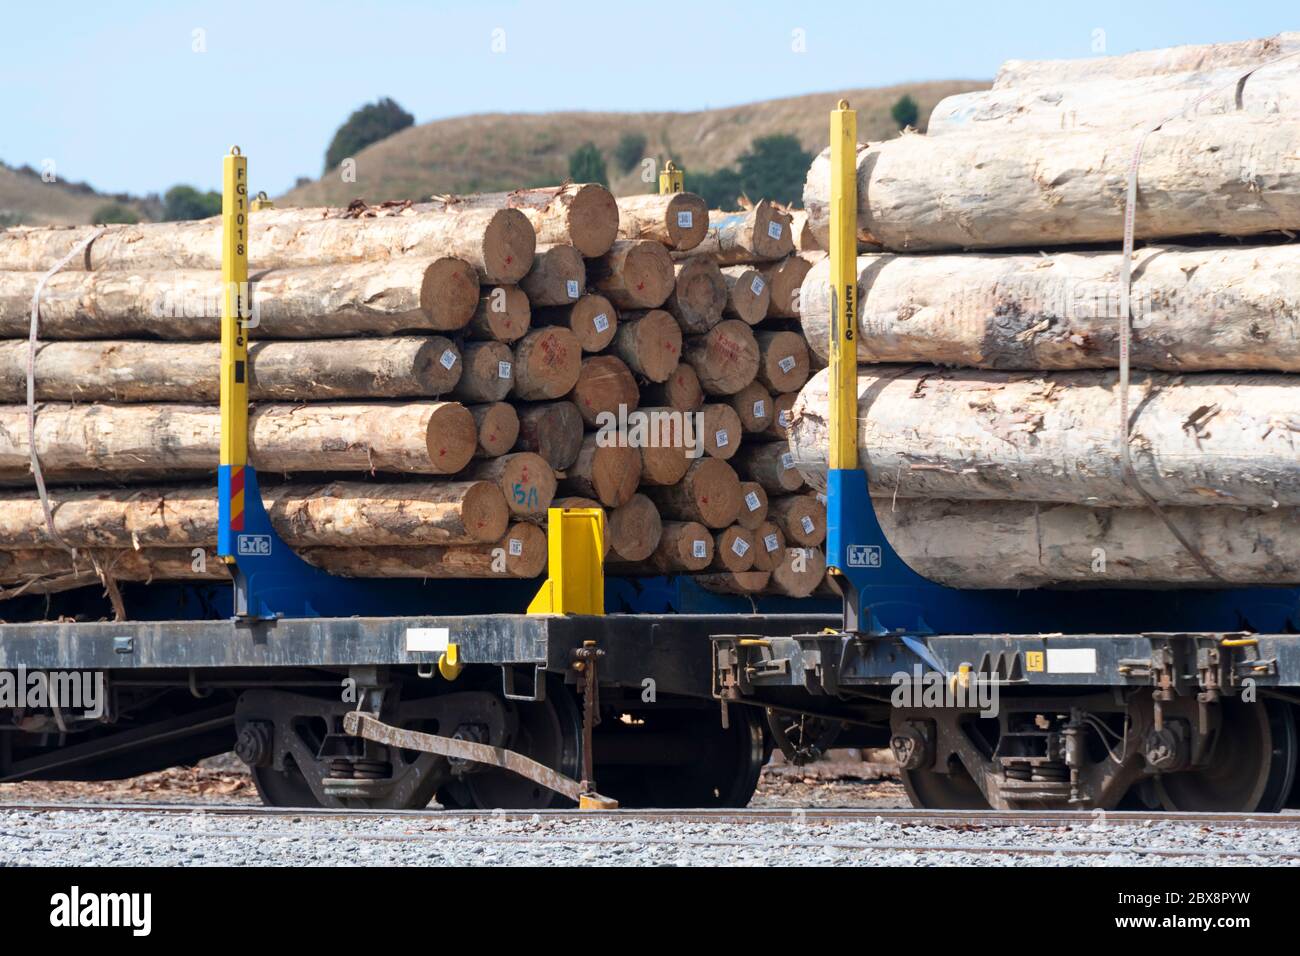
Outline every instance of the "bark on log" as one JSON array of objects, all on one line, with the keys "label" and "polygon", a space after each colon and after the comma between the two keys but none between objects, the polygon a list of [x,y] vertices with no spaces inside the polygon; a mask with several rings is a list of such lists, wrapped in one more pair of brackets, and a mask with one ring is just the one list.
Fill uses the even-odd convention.
[{"label": "bark on log", "polygon": [[[1127,172],[1135,144],[1131,130],[1022,134],[974,133],[933,137],[910,134],[858,151],[859,243],[900,251],[1033,247],[1121,241]],[[1300,229],[1300,123],[1244,116],[1223,116],[1167,125],[1146,141],[1138,176],[1135,238],[1152,239],[1197,235],[1247,236]],[[820,242],[829,243],[829,154],[825,151],[812,163],[803,200]]]},{"label": "bark on log", "polygon": [[698,334],[705,333],[721,320],[727,300],[727,285],[718,266],[708,256],[692,256],[674,264],[674,285],[665,305],[666,310],[672,314],[683,332]]},{"label": "bark on log", "polygon": [[603,351],[614,338],[619,326],[619,315],[610,302],[603,296],[595,294],[586,294],[571,304],[562,307],[542,309],[535,313],[536,325],[557,325],[565,327],[576,336],[583,352],[592,353]]},{"label": "bark on log", "polygon": [[467,327],[468,337],[475,339],[513,343],[529,331],[531,323],[531,307],[528,297],[519,287],[510,285],[498,285],[484,289]]},{"label": "bark on log", "polygon": [[801,598],[810,596],[821,584],[826,572],[826,563],[824,553],[818,548],[786,547],[783,558],[772,570],[770,585],[771,590],[788,597]]},{"label": "bark on log", "polygon": [[619,207],[609,190],[599,184],[587,183],[515,190],[507,193],[480,194],[439,198],[436,203],[447,208],[516,208],[526,216],[534,229],[539,243],[550,244],[562,243],[574,246],[585,257],[597,257],[607,252],[618,234],[620,215]]},{"label": "bark on log", "polygon": [[674,289],[674,272],[669,254],[661,244],[648,240],[618,240],[604,256],[588,261],[588,278],[593,288],[604,295],[620,309],[647,309],[660,307]]},{"label": "bark on log", "polygon": [[708,207],[704,200],[695,194],[683,192],[664,195],[649,194],[618,198],[619,223],[618,234],[621,239],[656,241],[675,251],[688,251],[699,245],[709,230]]},{"label": "bark on log", "polygon": [[743,596],[749,597],[763,593],[768,587],[771,576],[769,572],[752,570],[738,573],[722,572],[713,572],[693,575],[692,580],[706,590],[716,594]]},{"label": "bark on log", "polygon": [[[477,444],[473,416],[458,403],[428,401],[400,403],[339,403],[303,405],[264,405],[251,412],[249,431],[250,464],[264,472],[398,472],[451,475],[467,465]],[[125,476],[170,474],[176,477],[213,472],[219,459],[220,415],[216,407],[188,405],[106,405],[76,406],[49,404],[37,410],[36,442],[44,473],[50,477],[80,477],[89,474]],[[30,475],[27,417],[24,407],[0,406],[0,479],[26,481]]]},{"label": "bark on log", "polygon": [[572,390],[582,369],[581,347],[575,335],[567,329],[555,325],[532,330],[515,344],[513,364],[513,393],[517,398],[528,401],[542,401],[560,398]]},{"label": "bark on log", "polygon": [[495,458],[508,452],[515,446],[520,430],[520,422],[518,414],[514,406],[505,402],[492,403],[469,406],[470,411],[474,418],[477,432],[477,445],[474,457]]},{"label": "bark on log", "polygon": [[509,394],[514,383],[514,357],[510,347],[500,341],[467,341],[462,344],[462,374],[453,392],[457,398],[474,403],[491,403],[501,401]]},{"label": "bark on log", "polygon": [[733,525],[714,534],[713,559],[710,566],[715,570],[725,572],[742,573],[751,570],[755,558],[754,540],[752,532],[738,525]]},{"label": "bark on log", "polygon": [[796,461],[795,455],[785,443],[775,442],[763,444],[746,443],[733,460],[737,472],[747,479],[758,482],[772,496],[792,493],[798,491],[804,483],[804,478],[799,469],[803,464]]},{"label": "bark on log", "polygon": [[[248,319],[255,338],[325,338],[362,335],[388,335],[417,331],[454,331],[465,326],[474,310],[481,286],[473,267],[462,259],[411,257],[253,273],[249,298],[253,310]],[[145,337],[169,340],[218,340],[223,293],[219,271],[183,270],[179,271],[62,272],[49,279],[41,294],[40,338],[53,340]],[[0,336],[24,338],[28,335],[32,298],[45,266],[38,272],[0,272]]]},{"label": "bark on log", "polygon": [[554,307],[571,305],[583,295],[586,287],[586,271],[582,256],[574,246],[565,244],[538,246],[532,267],[519,283],[533,307]]},{"label": "bark on log", "polygon": [[741,496],[741,506],[736,520],[739,525],[750,531],[757,531],[767,519],[769,501],[766,490],[758,482],[742,481],[740,486]]},{"label": "bark on log", "polygon": [[572,466],[581,448],[583,439],[583,420],[577,406],[568,401],[517,405],[520,427],[516,450],[537,453],[555,470],[562,471]]},{"label": "bark on log", "polygon": [[692,366],[685,362],[680,362],[663,383],[652,383],[642,386],[642,400],[644,404],[669,407],[682,411],[695,411],[702,407],[704,400],[704,393],[697,374]]},{"label": "bark on log", "polygon": [[769,516],[781,529],[786,540],[792,547],[816,547],[821,545],[826,537],[826,507],[814,496],[805,494],[779,497],[771,500],[769,506]]},{"label": "bark on log", "polygon": [[683,349],[683,361],[694,368],[703,391],[710,395],[730,395],[738,392],[755,379],[759,365],[759,346],[749,326],[742,321],[730,319],[720,323],[704,335],[687,337]]},{"label": "bark on log", "polygon": [[568,397],[579,410],[585,424],[592,429],[605,423],[610,415],[616,421],[624,421],[626,415],[636,410],[640,396],[636,380],[624,362],[613,355],[598,355],[583,360],[577,381]]},{"label": "bark on log", "polygon": [[[440,336],[345,340],[269,341],[250,345],[250,392],[253,400],[317,401],[359,398],[429,397],[449,393],[461,377],[461,354],[452,341]],[[126,402],[174,401],[181,402],[216,402],[219,398],[220,344],[183,342],[107,341],[42,343],[37,346],[35,377],[37,401]],[[0,402],[26,402],[27,341],[0,341]]]},{"label": "bark on log", "polygon": [[743,430],[739,416],[729,404],[714,403],[705,405],[702,410],[703,445],[705,453],[720,460],[730,460],[740,448]]},{"label": "bark on log", "polygon": [[158,548],[139,550],[113,550],[89,549],[78,552],[75,561],[70,552],[60,549],[20,550],[0,552],[0,583],[11,587],[0,599],[18,596],[14,591],[29,594],[51,593],[102,583],[98,570],[103,570],[106,579],[117,581],[190,580],[229,580],[227,568],[211,554],[207,560],[198,561],[189,549]]},{"label": "bark on log", "polygon": [[[858,376],[861,460],[879,493],[915,497],[1056,501],[1093,505],[1142,506],[1143,498],[1125,482],[1119,461],[1117,375],[1111,372],[1046,373],[1035,377],[994,372],[959,372],[884,367]],[[1145,372],[1134,377],[1130,437],[1134,470],[1142,487],[1160,503],[1170,505],[1294,506],[1300,504],[1300,479],[1295,448],[1297,384],[1289,376],[1204,374],[1184,377]],[[827,375],[820,372],[798,397],[790,445],[799,470],[823,491],[828,437],[825,424]]]},{"label": "bark on log", "polygon": [[514,518],[539,522],[544,521],[549,507],[557,492],[557,477],[550,465],[538,455],[525,452],[504,455],[494,459],[477,461],[466,470],[465,477],[493,482],[499,487]]},{"label": "bark on log", "polygon": [[610,507],[625,505],[637,492],[641,474],[641,457],[639,449],[617,445],[602,445],[598,441],[595,433],[587,434],[576,459],[561,480],[561,488],[569,494],[593,498]]},{"label": "bark on log", "polygon": [[653,384],[667,381],[679,365],[683,341],[680,327],[672,315],[662,310],[624,312],[613,341],[613,351],[637,374]]},{"label": "bark on log", "polygon": [[772,572],[786,556],[786,544],[784,535],[777,524],[769,520],[764,520],[754,532],[755,546],[754,570]]},{"label": "bark on log", "polygon": [[[1064,252],[1045,256],[982,254],[919,256],[866,255],[859,258],[859,362],[910,362],[999,369],[1076,369],[1118,366],[1120,252]],[[1293,317],[1300,313],[1300,245],[1245,248],[1148,246],[1136,251],[1133,261],[1131,361],[1135,367],[1172,371],[1249,370],[1300,371],[1300,335]],[[801,321],[809,348],[824,360],[828,352],[830,303],[829,265],[823,261],[809,271],[800,296],[806,307]]]},{"label": "bark on log", "polygon": [[724,314],[730,318],[739,319],[752,326],[758,324],[767,316],[770,306],[771,291],[767,281],[759,269],[753,266],[740,265],[728,267],[722,270],[726,291]]},{"label": "bark on log", "polygon": [[740,482],[734,469],[726,462],[709,457],[693,461],[684,478],[674,486],[648,487],[644,490],[659,508],[662,515],[675,520],[695,521],[711,528],[720,529],[732,524],[740,513],[741,503]]},{"label": "bark on log", "polygon": [[[342,211],[331,209],[279,209],[251,213],[249,227],[250,269],[262,270],[393,259],[406,256],[462,258],[474,266],[482,282],[516,283],[531,267],[536,240],[534,229],[522,212],[513,209],[448,211],[425,206],[394,214],[382,214],[367,218],[348,218]],[[220,270],[221,220],[213,218],[192,222],[143,224],[113,227],[64,269],[71,271],[111,270],[140,272],[180,269]],[[91,235],[96,227],[13,229],[0,233],[0,271],[44,272]]]},{"label": "bark on log", "polygon": [[782,331],[769,332],[759,331],[756,336],[760,354],[760,360],[757,373],[757,380],[773,392],[782,393],[797,391],[808,379],[810,372],[809,354],[803,336],[796,332]]},{"label": "bark on log", "polygon": [[743,429],[746,433],[758,435],[767,431],[774,419],[774,407],[771,393],[760,383],[752,382],[735,394],[728,397],[728,401],[737,414]]},{"label": "bark on log", "polygon": [[497,542],[473,545],[416,547],[383,547],[344,549],[305,548],[300,555],[307,561],[340,576],[368,578],[534,578],[543,572],[547,558],[546,534],[533,523],[518,522]]},{"label": "bark on log", "polygon": [[635,494],[626,503],[610,510],[606,525],[609,553],[617,560],[636,562],[646,561],[657,547],[662,535],[662,521],[658,510],[650,499],[642,494]]},{"label": "bark on log", "polygon": [[769,304],[766,316],[772,318],[798,318],[800,314],[801,300],[800,290],[803,282],[814,263],[814,258],[800,255],[792,255],[774,264],[762,267],[760,271],[767,283],[769,291]]},{"label": "bark on log", "polygon": [[[710,211],[708,234],[690,254],[711,256],[719,266],[771,261],[783,258],[791,253],[794,249],[790,214],[764,198],[747,212],[731,213]],[[674,253],[674,257],[680,257],[683,253]]]}]

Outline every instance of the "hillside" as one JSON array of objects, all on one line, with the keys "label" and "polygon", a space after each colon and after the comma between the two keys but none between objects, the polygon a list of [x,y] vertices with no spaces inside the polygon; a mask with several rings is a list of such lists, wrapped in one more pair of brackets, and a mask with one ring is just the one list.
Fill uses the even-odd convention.
[{"label": "hillside", "polygon": [[906,92],[917,101],[923,122],[939,100],[948,95],[989,87],[987,82],[943,81],[815,94],[695,112],[627,113],[562,112],[541,114],[483,114],[442,120],[411,127],[367,148],[357,156],[356,182],[343,182],[336,170],[315,182],[293,189],[281,198],[288,205],[342,205],[357,197],[372,202],[390,199],[419,199],[435,194],[504,190],[565,180],[571,151],[586,141],[594,142],[604,155],[616,194],[642,193],[652,188],[639,178],[639,168],[625,174],[618,170],[611,156],[623,133],[640,133],[646,137],[648,155],[672,159],[689,170],[712,171],[731,164],[757,136],[791,132],[811,151],[823,149],[828,142],[828,112],[840,97],[846,97],[859,112],[860,138],[868,141],[897,135],[888,108]]},{"label": "hillside", "polygon": [[0,227],[13,224],[44,225],[88,224],[101,207],[112,202],[122,202],[134,209],[141,218],[153,218],[157,216],[156,201],[101,194],[85,184],[59,181],[46,184],[34,170],[12,168],[0,162]]}]

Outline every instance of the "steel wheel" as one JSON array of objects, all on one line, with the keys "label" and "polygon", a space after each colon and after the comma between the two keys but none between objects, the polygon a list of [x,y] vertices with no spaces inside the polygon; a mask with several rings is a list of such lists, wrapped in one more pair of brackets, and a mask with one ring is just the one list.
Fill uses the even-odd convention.
[{"label": "steel wheel", "polygon": [[908,797],[914,807],[926,809],[953,810],[989,810],[989,805],[982,792],[961,763],[953,759],[950,773],[942,773],[932,770],[901,770],[902,781]]},{"label": "steel wheel", "polygon": [[1297,735],[1295,723],[1289,705],[1273,700],[1250,704],[1231,697],[1221,702],[1221,723],[1212,746],[1209,765],[1204,768],[1158,776],[1153,783],[1163,809],[1174,811],[1272,812],[1282,809],[1294,783],[1297,761]]},{"label": "steel wheel", "polygon": [[251,767],[250,772],[257,791],[264,805],[276,807],[294,807],[313,808],[323,806],[312,791],[303,773],[291,760],[286,759],[284,771],[278,771],[270,767]]}]

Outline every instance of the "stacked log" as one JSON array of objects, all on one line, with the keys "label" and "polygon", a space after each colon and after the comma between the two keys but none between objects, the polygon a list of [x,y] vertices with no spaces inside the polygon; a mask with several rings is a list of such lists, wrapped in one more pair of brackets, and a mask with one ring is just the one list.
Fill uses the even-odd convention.
[{"label": "stacked log", "polygon": [[[1293,287],[1297,247],[1279,242],[1300,228],[1300,129],[1294,106],[1300,87],[1300,60],[1276,58],[1300,50],[1300,36],[1073,62],[1006,65],[992,91],[960,96],[937,107],[930,133],[858,147],[858,447],[883,532],[904,561],[931,580],[960,588],[1293,586],[1300,583],[1300,556],[1285,544],[1300,512],[1300,464],[1294,440],[1300,369],[1300,290]],[[825,491],[828,446],[828,375],[822,371],[801,390],[789,426],[792,463],[814,490]],[[799,298],[803,331],[814,364],[825,360],[831,311],[829,262],[817,260],[805,274]],[[825,153],[811,167],[804,194],[809,223],[820,240],[828,238],[829,162]],[[1135,250],[1127,264],[1121,247],[1130,165],[1145,129],[1177,114],[1146,139],[1136,171]],[[767,512],[787,539],[798,540],[811,508],[788,498]],[[1123,273],[1131,273],[1128,382],[1121,381]],[[756,478],[770,494],[780,478],[767,455]],[[773,582],[790,582],[792,575],[773,568]],[[1149,242],[1201,236],[1195,243]]]}]

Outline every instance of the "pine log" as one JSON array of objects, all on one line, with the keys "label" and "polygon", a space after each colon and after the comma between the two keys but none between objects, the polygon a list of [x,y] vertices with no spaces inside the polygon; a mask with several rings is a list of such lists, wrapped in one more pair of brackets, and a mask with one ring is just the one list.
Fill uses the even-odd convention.
[{"label": "pine log", "polygon": [[738,525],[733,525],[714,534],[713,558],[711,566],[714,570],[728,572],[740,573],[752,570],[755,554],[753,533]]},{"label": "pine log", "polygon": [[[252,411],[249,429],[250,464],[264,472],[399,472],[452,475],[468,464],[477,444],[473,416],[458,403],[428,401],[399,403],[340,403],[301,405],[263,405]],[[219,459],[220,413],[216,407],[185,405],[47,405],[40,407],[36,419],[36,440],[43,471],[49,477],[76,477],[103,472],[121,477],[169,474],[180,477],[214,471]],[[27,480],[30,470],[26,408],[19,406],[0,406],[0,479]]]},{"label": "pine log", "polygon": [[[256,338],[324,338],[422,331],[454,331],[467,325],[479,295],[479,279],[467,261],[451,258],[412,257],[274,270],[253,274],[249,298],[252,310],[246,320]],[[53,340],[144,337],[174,340],[218,340],[224,291],[219,272],[196,270],[169,271],[63,271],[49,279],[41,294],[40,338]],[[0,337],[27,337],[33,296],[46,265],[36,272],[0,272]]]},{"label": "pine log", "polygon": [[633,240],[655,240],[675,251],[688,251],[699,245],[709,230],[708,207],[703,199],[692,193],[683,192],[663,195],[651,194],[617,198],[619,217],[618,238]]},{"label": "pine log", "polygon": [[798,253],[810,253],[823,252],[822,248],[817,241],[810,226],[808,214],[804,209],[791,211],[792,218],[791,229],[794,236],[795,247]]},{"label": "pine log", "polygon": [[642,386],[642,400],[644,404],[669,407],[682,411],[695,411],[702,407],[705,396],[695,369],[687,362],[680,362],[663,383],[650,383]]},{"label": "pine log", "polygon": [[537,453],[555,470],[562,471],[570,467],[581,449],[584,429],[581,413],[571,401],[517,405],[520,426],[516,450]]},{"label": "pine log", "polygon": [[517,409],[506,401],[468,406],[474,418],[478,437],[475,457],[495,458],[508,452],[516,445],[520,430],[520,422]]},{"label": "pine log", "polygon": [[650,383],[666,382],[679,365],[683,341],[680,327],[674,317],[664,310],[633,311],[624,313],[613,342],[613,350],[631,369]]},{"label": "pine log", "polygon": [[588,261],[588,278],[593,288],[604,295],[620,309],[640,309],[657,308],[665,302],[674,288],[674,270],[668,253],[661,244],[648,240],[618,240],[603,257]]},{"label": "pine log", "polygon": [[[788,445],[780,441],[762,444],[746,443],[732,461],[739,474],[748,480],[757,481],[772,496],[796,492],[803,486],[804,478],[799,469],[803,467],[803,463],[798,461]],[[827,452],[823,447],[822,454]]]},{"label": "pine log", "polygon": [[809,353],[803,336],[796,332],[784,331],[759,331],[755,337],[761,354],[757,374],[757,380],[773,392],[781,393],[798,391],[808,379],[810,372]]},{"label": "pine log", "polygon": [[683,347],[683,361],[692,366],[697,374],[701,388],[708,395],[728,395],[735,394],[755,379],[759,365],[759,347],[752,330],[743,321],[728,319],[720,323],[703,336],[688,336]]},{"label": "pine log", "polygon": [[462,374],[452,393],[458,398],[471,403],[491,403],[500,401],[509,395],[514,381],[514,356],[509,346],[502,341],[467,341],[462,344]]},{"label": "pine log", "polygon": [[639,414],[646,423],[646,432],[637,443],[642,457],[641,483],[646,485],[665,486],[678,484],[686,474],[692,461],[689,450],[697,444],[697,427],[678,410],[660,406],[639,409]]},{"label": "pine log", "polygon": [[581,347],[576,336],[568,329],[556,326],[548,326],[532,330],[514,346],[513,373],[513,393],[516,398],[528,401],[542,401],[560,398],[572,390],[582,369]]},{"label": "pine log", "polygon": [[727,285],[718,266],[710,257],[701,255],[689,257],[674,264],[674,285],[665,305],[666,310],[671,313],[684,332],[698,334],[705,333],[721,320],[727,300]]},{"label": "pine log", "polygon": [[474,462],[464,473],[465,478],[495,482],[504,496],[513,518],[542,522],[557,490],[557,477],[550,465],[538,455],[526,451]]},{"label": "pine log", "polygon": [[796,598],[809,597],[821,584],[826,572],[826,563],[824,553],[818,548],[787,547],[783,557],[772,570],[770,585],[770,589],[785,596]]},{"label": "pine log", "polygon": [[622,445],[602,444],[595,433],[589,433],[584,438],[582,446],[575,461],[566,471],[560,486],[568,494],[593,498],[610,507],[617,507],[626,504],[636,494],[641,474],[641,454],[637,448]]},{"label": "pine log", "polygon": [[658,510],[650,499],[642,494],[634,494],[626,503],[611,510],[606,525],[609,551],[616,560],[639,562],[647,560],[657,547],[662,535],[662,521]]},{"label": "pine log", "polygon": [[[1046,256],[983,254],[920,256],[867,255],[859,258],[859,362],[915,362],[998,369],[1077,369],[1117,367],[1119,350],[1119,278],[1121,252],[1062,252]],[[1245,247],[1146,246],[1133,255],[1131,361],[1135,367],[1172,371],[1249,370],[1300,371],[1300,335],[1293,317],[1300,313],[1300,245]],[[801,319],[808,346],[824,360],[828,352],[830,303],[829,264],[820,262],[806,277],[800,298],[807,307]]]},{"label": "pine log", "polygon": [[367,578],[531,578],[543,573],[547,558],[546,533],[530,522],[517,522],[498,542],[474,545],[414,547],[382,547],[339,549],[308,548],[299,553],[309,562],[339,576]]},{"label": "pine log", "polygon": [[533,307],[554,307],[571,305],[581,297],[586,287],[586,271],[582,256],[571,244],[538,245],[532,267],[519,283]]},{"label": "pine log", "polygon": [[[450,211],[424,206],[393,214],[382,213],[369,218],[351,218],[345,211],[330,209],[278,209],[251,213],[249,227],[250,268],[256,270],[305,267],[331,263],[354,263],[414,256],[426,258],[449,256],[469,261],[485,283],[516,283],[531,267],[536,240],[534,230],[524,214],[514,209]],[[191,222],[155,223],[111,227],[65,270],[96,271],[103,269],[138,272],[184,269],[220,270],[222,220],[218,217]],[[94,232],[95,227],[13,229],[0,233],[0,271],[46,271]]]},{"label": "pine log", "polygon": [[769,516],[781,529],[786,540],[791,546],[804,547],[816,547],[821,545],[826,537],[826,508],[814,495],[801,494],[773,498],[769,504]]},{"label": "pine log", "polygon": [[761,434],[767,431],[774,419],[774,407],[771,393],[760,383],[752,382],[727,399],[733,409],[737,414],[743,430],[749,434]]},{"label": "pine log", "polygon": [[713,403],[704,405],[702,412],[702,436],[705,453],[720,460],[728,460],[734,456],[740,447],[743,431],[739,416],[729,404]]},{"label": "pine log", "polygon": [[658,506],[663,517],[681,521],[696,521],[710,528],[721,529],[735,522],[741,507],[740,481],[735,471],[728,463],[712,457],[706,457],[693,461],[683,479],[675,485],[645,488],[645,492]]},{"label": "pine log", "polygon": [[758,482],[742,481],[740,487],[742,503],[736,520],[739,525],[750,531],[757,531],[767,519],[769,501],[766,490]]},{"label": "pine log", "polygon": [[793,423],[793,410],[799,393],[795,392],[778,394],[773,397],[773,405],[774,413],[772,423],[766,434],[766,438],[787,443],[790,437],[790,428]]},{"label": "pine log", "polygon": [[592,428],[600,427],[610,420],[619,421],[638,407],[640,395],[637,383],[624,361],[612,355],[598,355],[582,360],[577,381],[568,397],[577,406],[585,424]]},{"label": "pine log", "polygon": [[738,573],[726,572],[712,572],[692,575],[692,580],[706,590],[712,593],[750,597],[761,593],[769,586],[771,574],[764,571],[747,571]]},{"label": "pine log", "polygon": [[493,340],[505,343],[513,343],[528,332],[531,324],[531,307],[528,297],[519,287],[511,285],[497,285],[485,289],[467,326],[467,333],[470,338],[482,340]]},{"label": "pine log", "polygon": [[[439,336],[397,338],[254,342],[250,347],[250,393],[253,400],[315,401],[360,398],[432,397],[450,392],[461,376],[461,357],[453,341]],[[216,343],[113,341],[39,343],[34,367],[37,401],[128,402],[176,401],[183,402],[216,402],[219,397],[220,344]],[[0,341],[0,402],[26,401],[27,341]]]},{"label": "pine log", "polygon": [[[784,258],[794,250],[790,215],[769,200],[763,199],[747,212],[731,213],[710,211],[708,233],[691,254],[709,255],[721,266],[770,261]],[[674,257],[680,257],[682,253],[674,253]]]},{"label": "pine log", "polygon": [[786,544],[784,535],[777,524],[765,519],[754,532],[755,547],[754,570],[772,572],[786,556]]},{"label": "pine log", "polygon": [[801,298],[801,286],[807,274],[814,265],[814,257],[795,254],[787,257],[774,264],[761,267],[761,272],[769,288],[769,304],[766,316],[774,318],[798,318],[800,314]]},{"label": "pine log", "polygon": [[[911,133],[858,151],[859,243],[899,251],[1032,247],[1121,241],[1127,172],[1135,144],[1131,130],[1019,134],[969,133],[930,137]],[[1300,229],[1300,131],[1300,122],[1232,115],[1171,124],[1147,138],[1139,170],[1135,237],[1146,240],[1191,235],[1247,236]],[[804,189],[804,202],[820,243],[829,244],[829,153],[824,151],[813,163]]]},{"label": "pine log", "polygon": [[703,525],[695,522],[665,521],[662,526],[662,533],[660,541],[653,553],[640,569],[640,573],[658,574],[700,571],[708,567],[712,561],[714,544],[711,532]]},{"label": "pine log", "polygon": [[194,555],[191,549],[158,548],[138,550],[87,549],[78,552],[75,559],[69,551],[62,549],[17,550],[0,552],[0,584],[13,587],[0,595],[0,599],[18,596],[17,592],[29,594],[53,593],[73,588],[99,584],[103,581],[204,580],[229,580],[226,564],[207,554]]},{"label": "pine log", "polygon": [[581,295],[577,301],[565,306],[538,310],[535,314],[535,320],[538,325],[557,325],[565,327],[576,336],[583,352],[592,353],[603,351],[614,338],[619,326],[619,314],[606,297],[596,294]]},{"label": "pine log", "polygon": [[724,314],[730,318],[739,319],[752,326],[763,320],[769,312],[771,291],[761,271],[754,266],[739,265],[728,267],[722,270],[726,291]]},{"label": "pine log", "polygon": [[[1093,505],[1140,506],[1144,499],[1124,481],[1119,460],[1116,372],[1047,373],[1032,377],[1007,373],[884,367],[859,373],[860,458],[879,493],[915,497],[1056,501]],[[1300,505],[1300,477],[1294,445],[1298,383],[1283,375],[1174,375],[1139,373],[1133,379],[1130,439],[1133,466],[1141,486],[1161,504],[1268,507]],[[796,404],[790,446],[800,471],[823,491],[828,439],[825,420],[827,377],[823,371],[805,388]]]},{"label": "pine log", "polygon": [[448,208],[516,208],[527,217],[536,233],[537,243],[550,244],[562,243],[572,245],[585,257],[597,257],[607,252],[617,236],[620,222],[619,208],[609,190],[598,184],[589,183],[522,189],[507,193],[480,194],[441,198],[435,202]]}]

